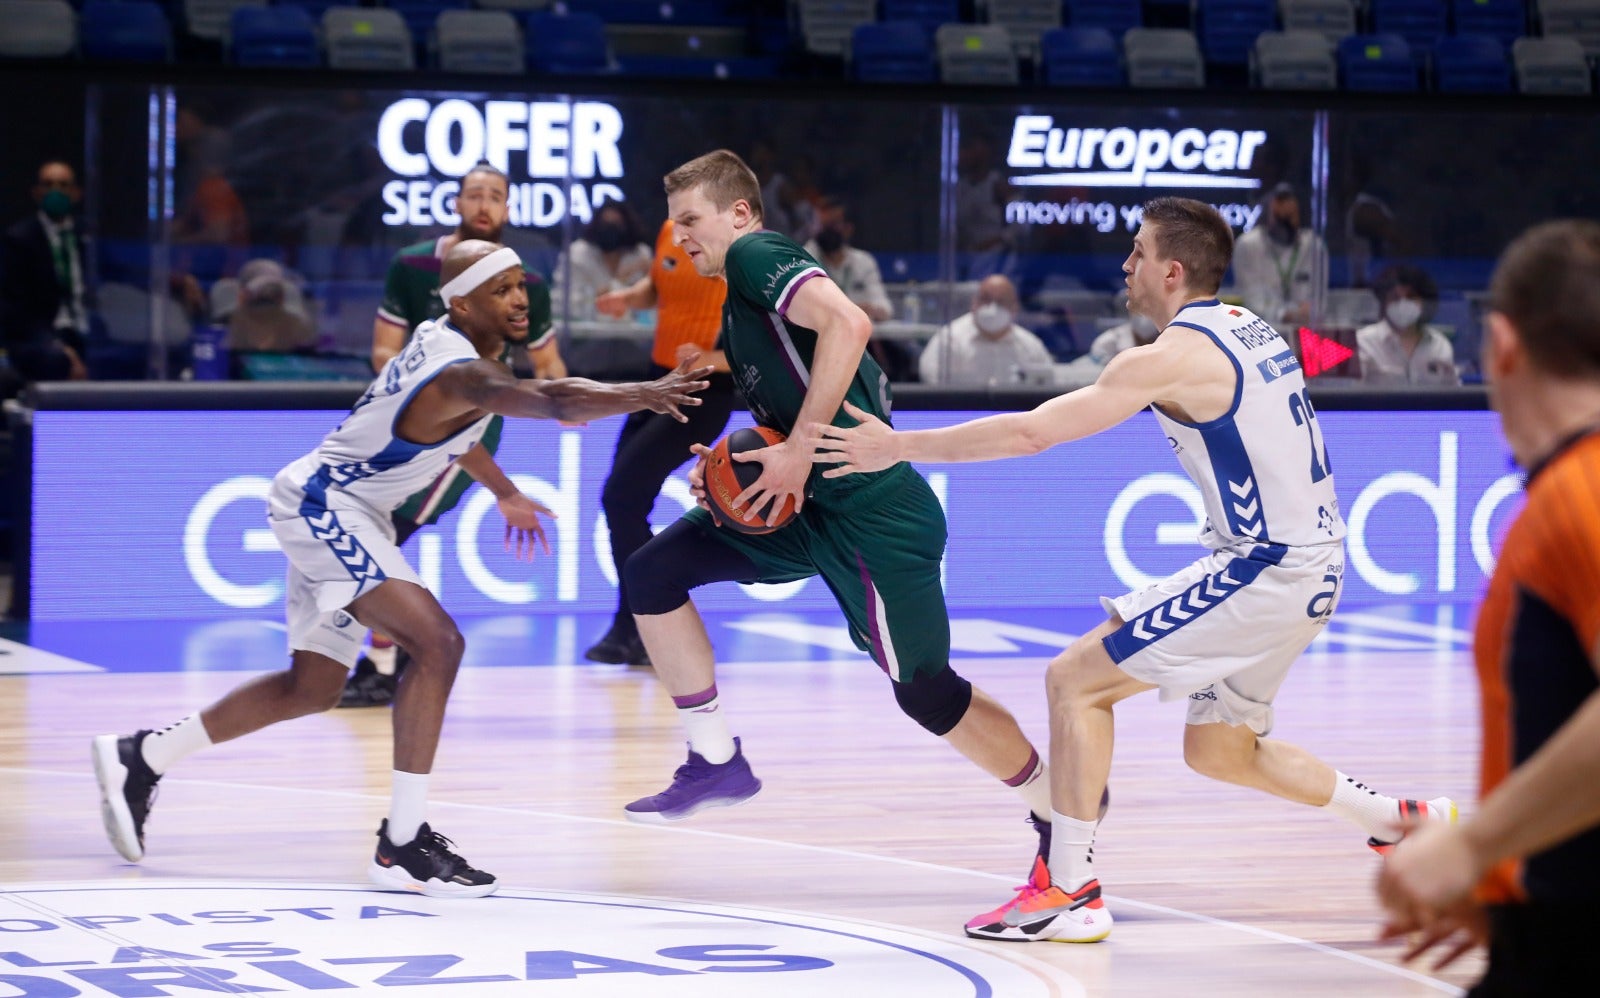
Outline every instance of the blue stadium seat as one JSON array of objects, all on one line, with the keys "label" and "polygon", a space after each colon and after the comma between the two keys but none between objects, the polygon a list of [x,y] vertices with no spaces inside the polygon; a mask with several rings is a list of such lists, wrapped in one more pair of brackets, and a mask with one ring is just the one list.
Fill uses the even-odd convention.
[{"label": "blue stadium seat", "polygon": [[930,38],[920,23],[906,20],[857,26],[853,31],[849,58],[851,78],[864,82],[931,83],[938,79]]},{"label": "blue stadium seat", "polygon": [[1509,93],[1512,89],[1512,74],[1505,48],[1498,39],[1488,35],[1461,35],[1440,39],[1434,51],[1434,86],[1440,92]]},{"label": "blue stadium seat", "polygon": [[1261,32],[1275,29],[1277,20],[1274,0],[1196,0],[1196,33],[1200,48],[1208,64],[1236,66],[1246,66],[1252,46]]},{"label": "blue stadium seat", "polygon": [[230,18],[227,47],[232,63],[241,66],[264,67],[319,67],[322,62],[315,23],[306,11],[297,7],[244,7],[234,10]]},{"label": "blue stadium seat", "polygon": [[173,40],[168,18],[161,6],[151,0],[87,0],[79,17],[80,51],[85,59],[108,61],[167,62],[172,60]]},{"label": "blue stadium seat", "polygon": [[1075,28],[1103,28],[1110,32],[1114,38],[1121,38],[1127,29],[1143,26],[1143,16],[1139,3],[1130,3],[1125,0],[1065,0],[1065,26]]},{"label": "blue stadium seat", "polygon": [[1480,34],[1492,35],[1507,47],[1517,38],[1527,35],[1527,9],[1525,0],[1452,0],[1452,27],[1455,35]]},{"label": "blue stadium seat", "polygon": [[1412,52],[1402,37],[1391,34],[1379,35],[1350,35],[1339,42],[1337,52],[1342,88],[1347,91],[1374,91],[1397,92],[1418,90],[1418,71]]},{"label": "blue stadium seat", "polygon": [[698,79],[737,79],[741,80],[774,79],[778,77],[781,60],[777,57],[761,56],[706,58],[691,58],[679,56],[617,56],[616,63],[621,73],[626,76]]},{"label": "blue stadium seat", "polygon": [[[433,29],[439,13],[445,10],[463,10],[471,8],[470,0],[388,0],[379,6],[385,6],[399,14],[404,21],[414,40],[426,39]],[[344,4],[353,4],[356,0],[344,0]]]},{"label": "blue stadium seat", "polygon": [[584,0],[581,4],[573,3],[572,7],[580,7],[584,13],[594,14],[609,24],[655,24],[675,26],[722,26],[743,25],[746,19],[737,3],[720,0],[618,0]]},{"label": "blue stadium seat", "polygon": [[961,21],[959,0],[881,0],[878,19],[882,22],[912,22],[921,26],[930,40],[940,25],[947,23],[957,23]]},{"label": "blue stadium seat", "polygon": [[315,23],[320,23],[323,16],[330,7],[349,5],[350,0],[276,0],[277,5],[297,7],[305,10]]},{"label": "blue stadium seat", "polygon": [[529,68],[533,71],[559,75],[591,75],[615,72],[617,68],[612,59],[603,21],[596,15],[585,13],[558,14],[544,11],[529,12],[525,24],[525,35]]},{"label": "blue stadium seat", "polygon": [[1448,10],[1446,0],[1371,0],[1370,7],[1373,33],[1382,34],[1398,34],[1405,39],[1415,55],[1426,55],[1433,52],[1437,43],[1447,32]]},{"label": "blue stadium seat", "polygon": [[1105,27],[1077,27],[1052,28],[1041,37],[1041,81],[1050,86],[1119,87],[1125,85],[1120,53],[1115,36]]}]

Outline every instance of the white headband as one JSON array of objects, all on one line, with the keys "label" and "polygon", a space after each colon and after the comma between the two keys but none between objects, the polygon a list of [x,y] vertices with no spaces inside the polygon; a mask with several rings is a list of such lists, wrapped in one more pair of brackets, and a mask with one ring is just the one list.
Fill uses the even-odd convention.
[{"label": "white headband", "polygon": [[466,296],[497,274],[514,266],[522,266],[522,261],[514,249],[502,246],[476,261],[463,272],[441,287],[440,296],[448,309],[453,298]]}]

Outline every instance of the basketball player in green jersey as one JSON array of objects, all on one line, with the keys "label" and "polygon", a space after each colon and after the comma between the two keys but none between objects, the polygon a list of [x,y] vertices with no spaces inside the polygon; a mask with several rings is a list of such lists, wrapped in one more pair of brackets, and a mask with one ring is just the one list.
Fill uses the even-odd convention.
[{"label": "basketball player in green jersey", "polygon": [[721,340],[732,374],[757,422],[790,435],[785,442],[738,456],[761,464],[761,475],[736,501],[770,516],[791,496],[800,509],[794,521],[767,535],[745,535],[717,526],[704,503],[703,481],[696,469],[689,479],[702,508],[692,510],[637,551],[625,565],[628,598],[653,667],[680,711],[689,739],[689,756],[666,791],[626,805],[627,818],[644,822],[676,821],[706,807],[738,804],[761,789],[720,709],[709,637],[690,597],[691,589],[711,582],[786,582],[820,575],[836,597],[854,640],[887,674],[894,697],[906,714],[1023,795],[1042,838],[1048,834],[1048,785],[1040,759],[1008,711],[955,673],[949,664],[949,625],[939,577],[947,530],[942,508],[925,480],[906,463],[873,475],[825,479],[809,466],[818,439],[804,427],[843,419],[843,399],[887,421],[891,404],[886,377],[865,351],[871,322],[800,246],[780,234],[762,231],[762,202],[756,176],[734,153],[718,150],[683,165],[665,177],[674,236],[702,274],[728,280]]},{"label": "basketball player in green jersey", "polygon": [[[451,248],[467,239],[498,243],[509,215],[507,175],[488,162],[480,162],[462,178],[455,206],[459,221],[454,233],[405,247],[392,259],[385,278],[384,295],[374,323],[371,364],[376,372],[404,348],[419,324],[441,317],[447,309],[439,294],[442,261]],[[500,441],[504,419],[494,418],[479,444],[428,488],[409,498],[393,515],[400,544],[456,506],[475,479],[488,475],[505,479],[493,460]],[[404,666],[404,656],[387,637],[373,631],[372,647],[351,673],[340,701],[340,707],[378,706],[391,702],[396,688],[395,678]],[[567,375],[553,327],[549,285],[534,272],[527,272],[530,330],[526,347],[535,378],[558,379]],[[504,361],[511,363],[510,347]]]}]

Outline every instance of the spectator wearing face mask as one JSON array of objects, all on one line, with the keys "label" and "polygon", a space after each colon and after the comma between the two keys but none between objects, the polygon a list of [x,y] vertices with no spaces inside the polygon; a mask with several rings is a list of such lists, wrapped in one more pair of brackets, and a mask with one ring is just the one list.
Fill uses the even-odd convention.
[{"label": "spectator wearing face mask", "polygon": [[1236,239],[1233,261],[1234,283],[1246,306],[1273,325],[1281,333],[1287,335],[1300,326],[1312,321],[1315,309],[1325,298],[1328,285],[1327,247],[1322,237],[1302,224],[1300,200],[1292,184],[1280,183],[1270,191],[1260,223]]},{"label": "spectator wearing face mask", "polygon": [[574,317],[592,315],[598,295],[628,288],[649,274],[653,258],[652,248],[645,242],[645,232],[631,208],[619,201],[607,201],[598,208],[581,236],[573,241],[568,251],[558,263],[553,282],[552,301],[558,314],[566,307]]},{"label": "spectator wearing face mask", "polygon": [[[1155,340],[1160,331],[1154,322],[1144,315],[1129,312],[1127,321],[1106,329],[1095,338],[1090,347],[1089,356],[1096,365],[1102,367],[1119,353],[1137,346],[1147,345]],[[1118,306],[1120,311],[1127,311],[1127,297],[1125,291],[1118,294]]]},{"label": "spectator wearing face mask", "polygon": [[81,379],[89,377],[84,360],[86,338],[91,328],[92,293],[88,286],[81,234],[74,218],[81,196],[72,167],[63,161],[49,161],[40,166],[32,192],[35,211],[6,230],[0,240],[0,326],[11,365],[27,381]]},{"label": "spectator wearing face mask", "polygon": [[1052,365],[1053,358],[1040,339],[1033,333],[1015,324],[1019,303],[1018,291],[1012,281],[1003,275],[991,275],[980,282],[972,303],[972,310],[940,329],[924,348],[919,363],[919,372],[924,383],[973,386],[1016,384],[1018,371]]},{"label": "spectator wearing face mask", "polygon": [[1415,385],[1452,386],[1461,384],[1450,340],[1437,328],[1426,324],[1437,303],[1438,293],[1435,283],[1428,273],[1414,266],[1397,265],[1385,268],[1374,279],[1373,290],[1382,307],[1382,319],[1357,331],[1357,341],[1363,382],[1371,385],[1398,386]]},{"label": "spectator wearing face mask", "polygon": [[848,298],[857,305],[876,323],[892,318],[892,309],[882,281],[880,268],[871,254],[850,244],[856,230],[844,203],[829,199],[823,203],[818,212],[819,229],[815,237],[804,245],[805,250],[820,263],[828,275],[845,293]]},{"label": "spectator wearing face mask", "polygon": [[[844,203],[832,198],[824,198],[818,207],[816,220],[819,227],[815,236],[804,244],[804,249],[821,264],[824,270],[854,304],[860,307],[874,323],[893,318],[893,310],[882,280],[879,265],[870,253],[850,244],[856,229]],[[905,381],[915,376],[915,353],[904,345],[874,336],[867,349],[892,381]]]}]

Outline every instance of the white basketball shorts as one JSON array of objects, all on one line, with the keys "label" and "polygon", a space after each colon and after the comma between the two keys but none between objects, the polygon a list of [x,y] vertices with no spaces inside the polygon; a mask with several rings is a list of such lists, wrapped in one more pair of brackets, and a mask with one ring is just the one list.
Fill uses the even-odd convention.
[{"label": "white basketball shorts", "polygon": [[1344,560],[1342,543],[1306,547],[1258,544],[1212,552],[1183,570],[1144,589],[1115,599],[1101,598],[1102,606],[1125,623],[1102,641],[1114,662],[1131,677],[1159,687],[1162,701],[1189,697],[1188,724],[1223,723],[1248,726],[1262,736],[1272,727],[1272,702],[1291,665],[1321,630],[1339,602]]},{"label": "white basketball shorts", "polygon": [[351,667],[357,662],[367,630],[344,609],[357,598],[390,578],[424,585],[396,545],[393,522],[351,502],[339,503],[330,495],[330,506],[305,510],[307,515],[281,516],[282,506],[275,503],[268,521],[289,562],[285,596],[289,651],[307,650],[322,654]]}]

